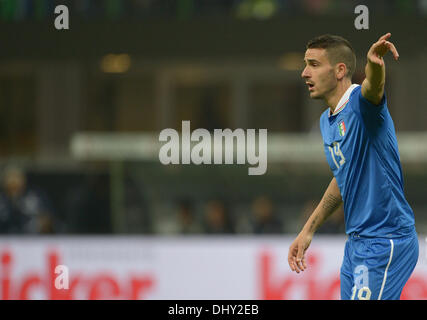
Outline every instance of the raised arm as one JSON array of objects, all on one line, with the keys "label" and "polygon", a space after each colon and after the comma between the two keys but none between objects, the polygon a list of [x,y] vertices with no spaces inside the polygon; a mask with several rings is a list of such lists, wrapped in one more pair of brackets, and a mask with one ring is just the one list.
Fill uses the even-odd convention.
[{"label": "raised arm", "polygon": [[291,270],[297,272],[304,271],[307,267],[304,255],[310,244],[314,234],[327,218],[338,209],[342,202],[340,191],[335,178],[333,178],[323,196],[320,202],[307,221],[302,230],[289,248],[288,257],[288,262]]},{"label": "raised arm", "polygon": [[361,93],[366,99],[376,105],[380,103],[384,93],[385,77],[385,66],[383,56],[389,51],[391,51],[395,60],[398,60],[399,55],[393,43],[392,43],[387,40],[391,37],[391,33],[388,33],[379,38],[379,40],[372,45],[367,54],[367,63],[365,69],[366,77],[362,84]]}]

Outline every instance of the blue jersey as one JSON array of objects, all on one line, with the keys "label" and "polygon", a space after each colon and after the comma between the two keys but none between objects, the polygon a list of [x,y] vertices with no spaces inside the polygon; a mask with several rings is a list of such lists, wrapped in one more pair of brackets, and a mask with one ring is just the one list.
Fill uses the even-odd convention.
[{"label": "blue jersey", "polygon": [[322,115],[320,119],[320,127],[323,138],[325,155],[336,179],[343,199],[346,231],[347,234],[355,233],[365,237],[387,237],[392,238],[401,236],[410,232],[414,229],[414,217],[413,212],[404,195],[403,180],[401,165],[394,125],[388,110],[385,95],[379,105],[375,106],[363,97],[361,93],[361,85],[352,85],[343,96],[332,115],[328,109]]}]

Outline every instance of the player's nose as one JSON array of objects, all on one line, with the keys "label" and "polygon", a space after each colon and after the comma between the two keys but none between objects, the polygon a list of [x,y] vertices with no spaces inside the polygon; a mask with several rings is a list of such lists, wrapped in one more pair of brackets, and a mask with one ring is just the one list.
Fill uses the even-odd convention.
[{"label": "player's nose", "polygon": [[301,77],[305,79],[305,78],[309,78],[309,74],[308,69],[309,68],[305,67],[302,72],[301,75]]}]

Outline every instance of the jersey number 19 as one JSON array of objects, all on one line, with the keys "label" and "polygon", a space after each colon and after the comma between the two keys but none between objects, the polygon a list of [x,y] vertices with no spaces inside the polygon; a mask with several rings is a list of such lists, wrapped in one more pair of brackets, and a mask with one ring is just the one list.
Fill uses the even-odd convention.
[{"label": "jersey number 19", "polygon": [[345,158],[340,148],[340,144],[337,142],[333,142],[333,147],[330,146],[328,147],[331,154],[332,159],[338,170],[342,165],[346,164],[345,163]]}]

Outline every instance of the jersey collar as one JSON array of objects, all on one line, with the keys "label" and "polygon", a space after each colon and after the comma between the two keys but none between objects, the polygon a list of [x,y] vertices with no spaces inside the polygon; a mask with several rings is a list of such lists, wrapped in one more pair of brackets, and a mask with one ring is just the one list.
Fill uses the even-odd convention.
[{"label": "jersey collar", "polygon": [[341,98],[338,103],[335,109],[333,115],[329,109],[329,118],[330,116],[334,116],[336,115],[344,109],[347,104],[349,100],[349,98],[353,90],[359,86],[359,84],[352,84],[346,91]]}]

